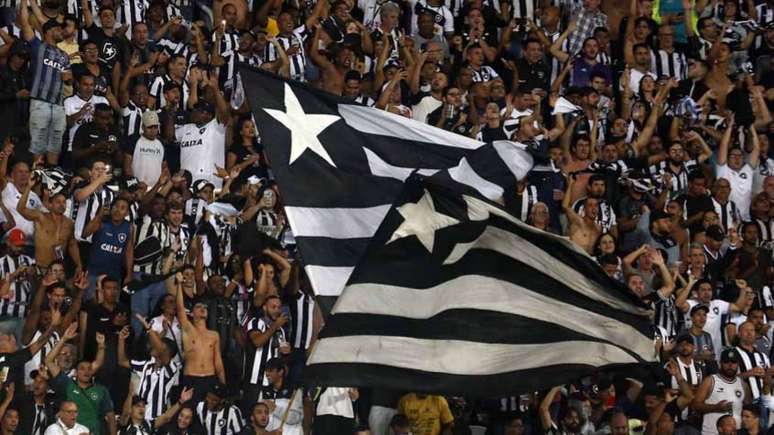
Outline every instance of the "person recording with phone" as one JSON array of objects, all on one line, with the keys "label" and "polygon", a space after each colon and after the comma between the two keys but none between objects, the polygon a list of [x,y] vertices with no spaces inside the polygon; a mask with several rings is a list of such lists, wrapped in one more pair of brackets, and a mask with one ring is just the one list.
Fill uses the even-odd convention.
[{"label": "person recording with phone", "polygon": [[427,122],[431,125],[466,136],[470,136],[470,132],[473,127],[472,123],[468,120],[468,114],[462,111],[462,91],[457,87],[452,86],[443,90],[443,105],[432,112],[427,117]]}]

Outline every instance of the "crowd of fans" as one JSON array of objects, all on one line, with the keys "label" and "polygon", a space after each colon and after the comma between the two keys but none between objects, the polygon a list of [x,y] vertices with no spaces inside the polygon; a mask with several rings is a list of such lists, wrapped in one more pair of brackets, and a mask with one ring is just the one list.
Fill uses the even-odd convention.
[{"label": "crowd of fans", "polygon": [[[400,0],[394,1],[170,0],[3,0],[0,4],[0,221],[3,237],[0,274],[0,434],[316,434],[431,435],[457,433],[524,434],[761,434],[770,427],[774,297],[772,290],[774,239],[774,155],[772,137],[774,0],[611,0],[602,6],[599,0]],[[654,308],[655,345],[662,365],[583,378],[573,384],[515,397],[469,400],[389,390],[301,386],[304,360],[324,320],[301,266],[273,177],[247,103],[237,65],[244,62],[357,101],[481,141],[514,140],[545,157],[503,197],[503,206],[530,225],[566,236]]]}]

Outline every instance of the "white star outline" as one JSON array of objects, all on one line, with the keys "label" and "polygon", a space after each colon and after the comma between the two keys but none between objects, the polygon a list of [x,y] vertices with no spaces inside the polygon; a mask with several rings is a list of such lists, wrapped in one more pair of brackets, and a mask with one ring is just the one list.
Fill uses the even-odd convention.
[{"label": "white star outline", "polygon": [[432,197],[428,191],[424,189],[424,194],[416,203],[408,202],[397,208],[397,210],[404,220],[394,232],[387,244],[399,239],[414,235],[427,250],[429,253],[433,253],[435,233],[438,230],[461,223],[458,220],[447,215],[437,212]]},{"label": "white star outline", "polygon": [[284,97],[285,111],[263,108],[265,112],[288,129],[291,136],[291,151],[288,165],[292,164],[308,149],[318,155],[332,166],[336,167],[332,159],[318,138],[319,134],[341,118],[340,116],[323,114],[309,114],[305,113],[296,96],[289,85],[284,83]]}]

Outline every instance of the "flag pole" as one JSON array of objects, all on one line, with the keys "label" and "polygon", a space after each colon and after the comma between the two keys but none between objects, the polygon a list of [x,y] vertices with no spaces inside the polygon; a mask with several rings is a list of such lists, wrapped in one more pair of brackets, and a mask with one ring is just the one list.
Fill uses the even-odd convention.
[{"label": "flag pole", "polygon": [[278,429],[280,434],[281,433],[282,433],[284,425],[286,421],[290,411],[291,407],[299,389],[297,387],[293,392],[288,403],[288,405],[284,412],[282,416],[280,425]]}]

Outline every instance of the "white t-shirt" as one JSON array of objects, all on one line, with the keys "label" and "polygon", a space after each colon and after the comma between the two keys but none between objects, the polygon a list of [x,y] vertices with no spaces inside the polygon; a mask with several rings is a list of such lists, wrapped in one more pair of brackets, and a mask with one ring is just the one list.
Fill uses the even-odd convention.
[{"label": "white t-shirt", "polygon": [[319,402],[316,409],[316,415],[333,415],[353,419],[354,417],[354,412],[351,399],[349,395],[349,388],[335,387],[328,387],[319,398]]},{"label": "white t-shirt", "polygon": [[[19,214],[17,207],[21,194],[12,182],[8,182],[2,193],[2,199],[3,203],[13,217],[16,224],[15,228],[21,229],[27,237],[32,237],[34,234],[34,222],[28,220]],[[27,208],[38,210],[43,208],[41,200],[36,193],[31,191],[29,194],[27,204]]]},{"label": "white t-shirt", "polygon": [[418,104],[414,105],[412,109],[413,113],[412,118],[420,122],[427,123],[427,116],[434,111],[443,105],[442,101],[438,100],[431,95],[427,95],[420,100]]},{"label": "white t-shirt", "polygon": [[753,183],[754,174],[754,170],[749,164],[745,163],[741,169],[737,171],[730,169],[727,164],[717,165],[717,177],[727,179],[731,186],[730,200],[736,203],[741,218],[745,221],[749,220],[749,209],[751,204]]},{"label": "white t-shirt", "polygon": [[150,140],[141,134],[134,146],[132,165],[132,170],[134,175],[139,181],[144,183],[148,186],[152,186],[156,184],[160,177],[162,169],[162,164],[165,157],[165,151],[163,145],[158,139]]},{"label": "white t-shirt", "polygon": [[218,122],[214,117],[210,122],[200,127],[192,123],[181,126],[176,129],[176,140],[180,147],[180,167],[191,172],[193,181],[201,179],[209,180],[216,188],[222,187],[221,179],[215,176],[215,166],[225,167],[225,144],[226,126]]},{"label": "white t-shirt", "polygon": [[[658,80],[658,77],[653,73],[649,71],[643,73],[636,69],[632,68],[630,71],[630,77],[629,84],[630,88],[635,95],[639,92],[640,81],[646,74],[650,76],[655,80]],[[621,87],[622,90],[622,84]]]},{"label": "white t-shirt", "polygon": [[68,428],[60,421],[62,420],[57,420],[57,422],[51,425],[45,430],[44,435],[81,435],[85,433],[87,434],[90,433],[89,429],[83,425],[76,422],[72,428]]},{"label": "white t-shirt", "polygon": [[98,104],[109,104],[108,100],[105,97],[94,95],[88,100],[83,100],[77,93],[64,100],[65,115],[70,116],[80,111],[83,106],[88,102],[91,102],[91,109],[85,113],[81,119],[77,120],[73,126],[69,129],[67,141],[67,149],[72,151],[72,141],[79,126],[92,120],[94,112],[94,107]]}]

